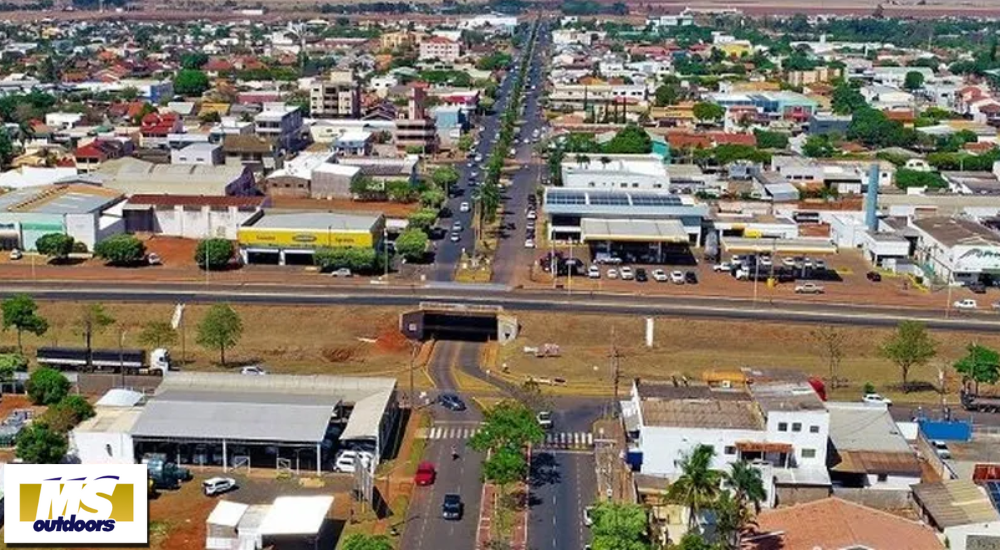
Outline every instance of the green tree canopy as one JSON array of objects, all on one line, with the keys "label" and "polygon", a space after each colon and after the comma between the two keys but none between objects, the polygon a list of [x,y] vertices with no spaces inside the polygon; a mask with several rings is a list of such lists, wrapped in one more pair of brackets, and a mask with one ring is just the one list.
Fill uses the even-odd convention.
[{"label": "green tree canopy", "polygon": [[0,129],[0,167],[7,167],[16,155],[15,147],[8,133],[5,129]]},{"label": "green tree canopy", "polygon": [[384,255],[371,248],[338,247],[340,248],[327,248],[316,250],[314,257],[314,263],[324,271],[330,271],[343,268],[347,268],[354,272],[374,272],[384,267],[382,264]]},{"label": "green tree canopy", "polygon": [[604,501],[595,506],[592,512],[593,524],[591,528],[593,536],[593,550],[646,550],[650,548],[648,537],[648,519],[646,509],[639,504],[623,503]]},{"label": "green tree canopy", "polygon": [[411,214],[408,218],[408,227],[412,227],[420,229],[426,232],[432,227],[437,220],[438,216],[438,209],[434,208],[424,208]]},{"label": "green tree canopy", "polygon": [[423,259],[426,252],[428,237],[424,231],[418,228],[404,230],[397,238],[395,242],[396,252],[410,261],[418,261]]},{"label": "green tree canopy", "polygon": [[181,69],[178,73],[173,82],[174,92],[179,95],[186,96],[201,96],[210,86],[208,76],[202,71],[194,69]]},{"label": "green tree canopy", "polygon": [[35,245],[38,252],[47,256],[58,259],[66,258],[73,251],[74,241],[73,237],[62,233],[50,233],[44,235],[37,239]]},{"label": "green tree canopy", "polygon": [[431,179],[436,186],[447,193],[460,179],[460,174],[454,166],[448,165],[436,168],[431,175]]},{"label": "green tree canopy", "polygon": [[895,178],[895,185],[901,189],[906,189],[910,187],[925,187],[933,189],[947,188],[947,184],[938,172],[925,172],[901,168],[896,171]]},{"label": "green tree canopy", "polygon": [[725,116],[726,110],[725,108],[717,104],[709,102],[699,102],[694,105],[693,110],[693,114],[698,121],[707,122],[714,122],[720,120]]},{"label": "green tree canopy", "polygon": [[390,538],[384,535],[371,535],[360,533],[355,533],[350,535],[346,538],[341,546],[342,550],[394,550],[395,547]]},{"label": "green tree canopy", "polygon": [[205,316],[197,326],[197,343],[207,349],[217,349],[220,354],[220,363],[224,366],[226,362],[226,350],[236,345],[240,340],[243,330],[242,322],[238,314],[227,304],[214,304],[209,309]]},{"label": "green tree canopy", "polygon": [[681,95],[679,87],[673,83],[664,83],[657,87],[654,93],[655,106],[662,107],[675,104],[679,100]]},{"label": "green tree canopy", "polygon": [[882,344],[880,348],[881,355],[895,364],[900,369],[904,393],[909,391],[909,375],[913,367],[925,364],[937,354],[937,344],[929,334],[924,323],[916,321],[901,321],[897,327],[896,332],[889,336]]},{"label": "green tree canopy", "polygon": [[501,486],[506,486],[524,479],[528,475],[529,466],[523,453],[518,449],[507,447],[501,447],[489,455],[483,462],[483,478]]},{"label": "green tree canopy", "polygon": [[177,332],[168,321],[150,321],[145,324],[137,339],[140,344],[153,348],[169,347],[175,345],[178,339]]},{"label": "green tree canopy", "polygon": [[843,115],[847,115],[867,106],[867,102],[860,92],[855,88],[846,83],[841,83],[835,87],[831,97],[831,105],[832,109],[836,114]]},{"label": "green tree canopy", "polygon": [[26,384],[27,393],[32,402],[37,405],[53,405],[61,401],[69,392],[71,383],[60,371],[45,367],[41,367],[32,372]]},{"label": "green tree canopy", "polygon": [[623,128],[604,146],[604,152],[608,154],[645,154],[651,152],[652,148],[651,138],[644,129],[634,124],[628,124]]},{"label": "green tree canopy", "polygon": [[39,423],[28,425],[18,434],[17,441],[16,456],[28,464],[58,464],[65,455],[68,447],[68,442],[65,435],[53,430],[44,424]]},{"label": "green tree canopy", "polygon": [[38,306],[30,296],[23,294],[19,294],[3,300],[0,304],[0,311],[2,311],[2,327],[5,331],[13,327],[17,334],[18,351],[23,353],[22,334],[26,332],[40,336],[48,330],[48,323],[44,318],[37,314]]},{"label": "green tree canopy", "polygon": [[784,149],[788,146],[789,140],[789,135],[783,132],[770,131],[764,130],[755,130],[754,132],[757,142],[757,147],[764,149]]},{"label": "green tree canopy", "polygon": [[915,71],[911,71],[906,73],[903,86],[906,90],[913,91],[917,90],[923,87],[924,83],[924,76],[921,72]]},{"label": "green tree canopy", "polygon": [[711,464],[716,452],[711,446],[699,444],[683,457],[680,464],[681,474],[669,490],[668,497],[672,502],[686,506],[690,510],[689,519],[689,528],[694,528],[700,520],[700,516],[703,511],[711,508],[719,494],[723,477],[723,473],[712,469]]},{"label": "green tree canopy", "polygon": [[975,384],[975,390],[978,395],[980,383],[993,384],[1000,380],[1000,355],[996,350],[973,343],[967,347],[967,354],[954,364],[955,370],[967,380],[972,380]]},{"label": "green tree canopy", "polygon": [[94,248],[94,254],[98,257],[104,259],[110,264],[121,266],[137,264],[145,258],[146,251],[145,244],[133,235],[127,234],[118,234],[103,240],[97,243]]},{"label": "green tree canopy", "polygon": [[218,270],[226,269],[233,257],[235,251],[232,242],[225,239],[213,238],[213,239],[200,240],[196,248],[194,260],[199,267],[203,269]]},{"label": "green tree canopy", "polygon": [[180,58],[180,62],[183,69],[196,70],[201,68],[208,63],[209,59],[207,54],[200,52],[184,52]]},{"label": "green tree canopy", "polygon": [[527,445],[540,443],[544,438],[544,432],[538,422],[534,412],[524,404],[514,400],[504,400],[487,410],[484,414],[484,421],[482,427],[470,440],[470,446],[479,451],[495,450],[504,447],[520,449]]},{"label": "green tree canopy", "polygon": [[834,156],[837,151],[829,136],[825,135],[812,135],[807,138],[802,150],[803,154],[808,157],[815,158],[828,158]]}]

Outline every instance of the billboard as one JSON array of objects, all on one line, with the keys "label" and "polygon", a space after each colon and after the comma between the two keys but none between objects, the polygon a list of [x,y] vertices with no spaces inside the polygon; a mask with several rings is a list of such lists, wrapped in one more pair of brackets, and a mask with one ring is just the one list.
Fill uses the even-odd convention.
[{"label": "billboard", "polygon": [[291,249],[316,248],[356,247],[372,248],[375,244],[372,232],[355,232],[316,230],[262,229],[248,228],[240,228],[238,238],[239,244],[244,247],[257,248],[287,248]]}]

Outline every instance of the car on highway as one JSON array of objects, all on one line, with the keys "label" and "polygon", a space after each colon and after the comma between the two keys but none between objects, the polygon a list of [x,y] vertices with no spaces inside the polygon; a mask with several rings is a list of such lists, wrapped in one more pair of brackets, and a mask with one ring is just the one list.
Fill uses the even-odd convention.
[{"label": "car on highway", "polygon": [[425,486],[432,485],[436,479],[436,470],[434,464],[428,461],[424,461],[419,464],[414,477],[414,483],[418,486]]},{"label": "car on highway", "polygon": [[865,274],[868,281],[875,282],[881,282],[882,278],[881,274],[875,271],[870,271]]},{"label": "car on highway", "polygon": [[964,299],[953,302],[953,308],[961,310],[974,310],[978,308],[978,304],[976,300],[972,299]]},{"label": "car on highway", "polygon": [[652,273],[653,279],[658,282],[668,282],[669,278],[665,271],[661,269],[655,269]]},{"label": "car on highway", "polygon": [[713,265],[713,271],[718,272],[731,272],[733,265],[729,262],[722,262],[717,264]]},{"label": "car on highway", "polygon": [[549,411],[540,411],[536,416],[537,421],[542,428],[546,430],[550,430],[553,426],[553,422],[552,413]]},{"label": "car on highway", "polygon": [[453,222],[452,227],[452,231],[457,232],[461,232],[463,229],[462,223],[457,220]]},{"label": "car on highway", "polygon": [[333,277],[348,278],[354,276],[349,268],[340,268],[331,272],[331,276]]},{"label": "car on highway", "polygon": [[794,291],[797,294],[822,294],[826,291],[824,287],[815,283],[808,282],[795,286]]},{"label": "car on highway", "polygon": [[442,505],[442,517],[447,520],[461,520],[464,512],[464,505],[459,494],[450,493],[445,495]]},{"label": "car on highway", "polygon": [[631,267],[625,266],[620,268],[619,273],[620,271],[620,278],[623,280],[634,280],[634,273]]},{"label": "car on highway", "polygon": [[233,490],[237,488],[236,480],[232,478],[222,477],[213,477],[206,480],[202,483],[202,489],[205,496],[216,496]]},{"label": "car on highway", "polygon": [[439,395],[438,402],[445,408],[452,411],[462,411],[466,410],[466,406],[463,400],[458,396],[454,394],[446,394]]},{"label": "car on highway", "polygon": [[452,232],[450,236],[450,241],[454,243],[460,242],[461,238],[461,237],[459,233]]},{"label": "car on highway", "polygon": [[637,282],[644,283],[648,281],[647,271],[643,268],[637,268],[635,272],[635,279]]},{"label": "car on highway", "polygon": [[460,204],[459,211],[462,212],[469,212],[470,210],[470,204],[467,202],[461,202]]},{"label": "car on highway", "polygon": [[868,393],[863,396],[862,401],[867,404],[877,405],[892,406],[892,400],[884,397],[877,393]]},{"label": "car on highway", "polygon": [[529,220],[534,220],[537,218],[537,214],[535,210],[530,208],[527,212],[526,217]]},{"label": "car on highway", "polygon": [[267,371],[261,367],[256,365],[242,367],[241,372],[242,375],[259,376],[266,375]]},{"label": "car on highway", "polygon": [[601,278],[601,271],[598,265],[591,265],[588,270],[588,278],[597,279]]},{"label": "car on highway", "polygon": [[685,284],[685,276],[683,272],[675,270],[670,273],[670,279],[673,284]]}]

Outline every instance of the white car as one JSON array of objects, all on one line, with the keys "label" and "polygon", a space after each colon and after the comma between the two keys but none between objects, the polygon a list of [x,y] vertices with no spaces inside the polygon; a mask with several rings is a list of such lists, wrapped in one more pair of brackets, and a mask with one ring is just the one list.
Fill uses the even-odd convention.
[{"label": "white car", "polygon": [[9,259],[14,261],[23,259],[23,255],[22,253],[19,249],[15,248],[10,251]]},{"label": "white car", "polygon": [[961,310],[974,310],[978,308],[977,300],[971,299],[963,299],[953,302],[953,308]]},{"label": "white car", "polygon": [[657,269],[652,271],[652,277],[655,281],[660,282],[665,282],[669,280],[669,278],[665,271],[661,269]]},{"label": "white car", "polygon": [[761,256],[758,261],[759,265],[762,267],[771,267],[773,264],[772,259],[768,256]]},{"label": "white car", "polygon": [[470,204],[467,202],[461,202],[459,207],[459,211],[462,212],[469,212],[470,210]]},{"label": "white car", "polygon": [[936,440],[932,440],[931,443],[937,456],[943,459],[948,459],[952,458],[950,451],[944,441]]},{"label": "white car", "polygon": [[591,265],[588,270],[588,278],[595,279],[599,279],[601,276],[601,272],[600,268],[596,265]]},{"label": "white car", "polygon": [[796,263],[795,259],[792,257],[784,257],[782,260],[782,264],[787,267],[795,267]]},{"label": "white car", "polygon": [[535,210],[528,210],[526,217],[529,220],[534,220],[537,218],[537,214]]},{"label": "white car", "polygon": [[529,238],[525,240],[525,245],[524,243],[525,248],[533,249],[536,245],[534,240],[530,238]]},{"label": "white car", "polygon": [[892,400],[884,397],[879,394],[875,393],[864,394],[862,400],[864,403],[869,404],[891,406],[892,404]]},{"label": "white car", "polygon": [[618,279],[618,270],[615,268],[611,268],[607,270],[606,274],[609,279]]},{"label": "white car", "polygon": [[146,258],[147,264],[150,265],[162,265],[162,260],[160,256],[156,253],[149,253]]},{"label": "white car", "polygon": [[592,506],[588,506],[584,508],[583,513],[584,525],[587,527],[591,527],[593,524],[593,519],[592,514],[594,507]]},{"label": "white car", "polygon": [[628,266],[620,268],[620,278],[623,280],[634,280],[634,271]]},{"label": "white car", "polygon": [[673,284],[685,284],[685,277],[683,271],[676,270],[671,272],[670,279]]},{"label": "white car", "polygon": [[349,268],[339,268],[330,273],[332,277],[341,277],[348,278],[354,276]]},{"label": "white car", "polygon": [[203,493],[207,496],[212,496],[224,493],[235,489],[237,485],[235,479],[231,478],[214,477],[204,481],[202,485],[203,487]]},{"label": "white car", "polygon": [[713,266],[713,271],[718,272],[731,272],[733,265],[729,262],[721,262]]},{"label": "white car", "polygon": [[354,473],[356,470],[357,459],[359,456],[362,467],[367,468],[371,465],[372,455],[369,453],[350,450],[346,450],[337,455],[334,467],[334,472],[349,473]]},{"label": "white car", "polygon": [[543,429],[548,430],[553,427],[552,413],[549,411],[540,411],[536,416],[537,420],[539,424]]},{"label": "white car", "polygon": [[251,375],[255,376],[266,375],[267,371],[262,368],[258,366],[246,366],[241,369],[241,375]]},{"label": "white car", "polygon": [[823,286],[813,283],[805,283],[795,286],[794,291],[797,294],[822,294],[826,291]]}]

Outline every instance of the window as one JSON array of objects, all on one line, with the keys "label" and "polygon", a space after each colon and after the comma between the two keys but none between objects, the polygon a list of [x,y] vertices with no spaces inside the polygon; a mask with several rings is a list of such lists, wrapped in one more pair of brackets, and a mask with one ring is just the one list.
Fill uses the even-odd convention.
[{"label": "window", "polygon": [[736,447],[734,446],[726,446],[725,445],[724,450],[725,455],[735,455],[736,453]]},{"label": "window", "polygon": [[812,433],[815,434],[820,432],[820,427],[817,425],[812,425],[809,430],[811,434]]},{"label": "window", "polygon": [[781,432],[787,432],[788,430],[788,424],[784,422],[780,422],[779,424],[778,422],[778,431]]},{"label": "window", "polygon": [[803,459],[811,459],[816,457],[816,449],[803,448],[801,451],[801,455]]},{"label": "window", "polygon": [[801,432],[802,430],[802,424],[798,422],[792,424],[792,431],[795,432]]}]

